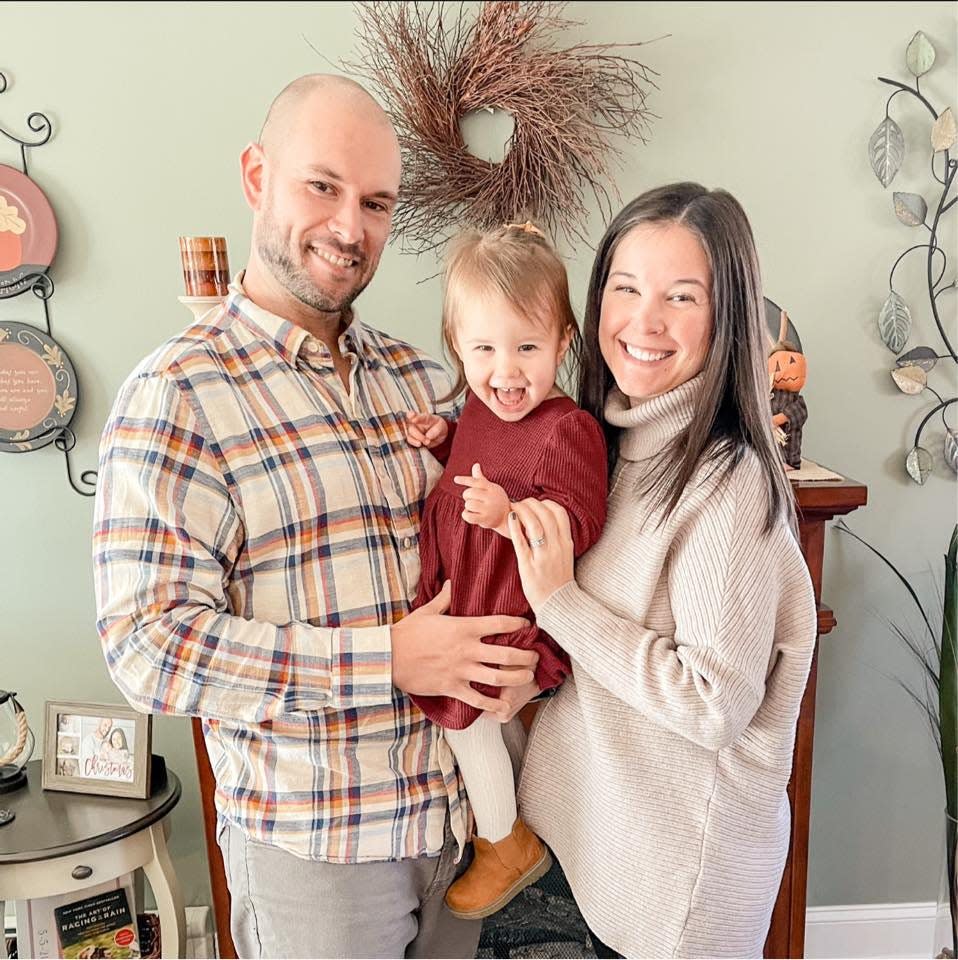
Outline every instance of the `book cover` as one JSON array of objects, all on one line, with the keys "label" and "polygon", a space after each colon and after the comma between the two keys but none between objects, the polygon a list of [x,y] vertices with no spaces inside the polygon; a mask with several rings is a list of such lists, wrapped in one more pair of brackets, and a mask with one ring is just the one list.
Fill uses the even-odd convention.
[{"label": "book cover", "polygon": [[125,890],[119,889],[100,893],[54,909],[55,923],[63,958],[139,958],[140,954],[135,920]]},{"label": "book cover", "polygon": [[135,904],[134,874],[130,872],[119,877],[86,888],[44,898],[15,902],[17,942],[20,948],[18,956],[36,958],[36,960],[51,960],[61,955],[56,932],[54,913],[55,908],[109,890],[126,889],[129,904]]}]

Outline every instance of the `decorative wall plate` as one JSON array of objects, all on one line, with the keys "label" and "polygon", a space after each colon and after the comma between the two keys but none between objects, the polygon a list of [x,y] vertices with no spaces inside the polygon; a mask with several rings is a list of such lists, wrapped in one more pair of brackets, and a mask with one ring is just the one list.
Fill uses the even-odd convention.
[{"label": "decorative wall plate", "polygon": [[0,298],[13,297],[32,287],[38,274],[45,273],[51,265],[57,246],[58,230],[53,211],[46,197],[34,181],[15,168],[0,164]]},{"label": "decorative wall plate", "polygon": [[43,447],[55,440],[61,429],[68,426],[75,413],[78,393],[75,371],[68,357],[59,345],[44,332],[30,325],[11,322],[0,322],[0,452],[25,452]]}]

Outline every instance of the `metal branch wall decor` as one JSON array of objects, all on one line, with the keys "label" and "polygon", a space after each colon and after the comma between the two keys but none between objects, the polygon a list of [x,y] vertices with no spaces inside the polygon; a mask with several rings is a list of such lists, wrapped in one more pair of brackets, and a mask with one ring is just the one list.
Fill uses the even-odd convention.
[{"label": "metal branch wall decor", "polygon": [[[440,247],[452,230],[467,226],[485,227],[530,218],[572,240],[583,240],[588,198],[593,197],[605,214],[612,214],[609,173],[618,153],[613,144],[613,136],[636,136],[644,143],[653,116],[645,102],[656,71],[619,52],[642,44],[561,44],[560,36],[575,23],[562,18],[563,3],[483,2],[474,17],[459,3],[357,3],[359,58],[341,64],[347,72],[369,81],[377,90],[396,127],[403,153],[405,181],[393,224],[406,249],[419,253]],[[507,111],[516,125],[501,164],[482,159],[469,152],[458,123],[463,116],[483,109]]]},{"label": "metal branch wall decor", "polygon": [[[83,471],[76,483],[69,458],[77,439],[70,425],[77,408],[79,392],[75,370],[63,348],[53,339],[49,304],[55,289],[49,270],[57,247],[58,231],[53,211],[44,193],[28,175],[27,150],[47,144],[52,134],[52,124],[42,112],[29,113],[26,123],[33,136],[21,138],[0,127],[0,135],[18,145],[21,170],[0,163],[0,301],[29,292],[42,303],[45,331],[31,324],[0,320],[0,453],[27,453],[52,445],[65,455],[68,484],[80,495],[90,497],[95,494],[96,470]],[[8,89],[5,75],[0,72],[0,95]]]},{"label": "metal branch wall decor", "polygon": [[[958,433],[946,419],[947,409],[958,401],[958,397],[945,398],[929,383],[929,375],[940,361],[958,365],[958,357],[941,318],[939,297],[955,289],[958,282],[953,268],[947,280],[948,259],[939,242],[939,233],[943,218],[955,204],[956,198],[949,196],[954,186],[958,161],[950,156],[958,135],[954,113],[950,106],[939,112],[920,90],[920,80],[935,64],[935,50],[927,36],[919,30],[908,44],[905,59],[907,68],[914,78],[914,86],[879,76],[878,81],[895,88],[886,101],[885,118],[870,138],[868,151],[872,168],[884,188],[888,187],[901,167],[906,149],[903,132],[890,115],[891,102],[904,92],[924,107],[932,118],[930,133],[930,173],[936,184],[930,204],[920,193],[893,192],[894,212],[900,222],[909,227],[928,231],[927,242],[911,245],[894,262],[889,277],[889,293],[879,313],[878,328],[882,341],[898,356],[891,377],[902,392],[914,396],[931,394],[935,401],[916,429],[913,446],[904,460],[907,473],[917,484],[923,484],[933,470],[934,456],[922,443],[922,433],[933,417],[940,415],[945,429],[943,451],[945,462],[958,474]],[[945,352],[923,344],[903,353],[912,331],[911,309],[894,287],[895,272],[906,256],[916,250],[925,250],[927,285],[930,310]]]}]

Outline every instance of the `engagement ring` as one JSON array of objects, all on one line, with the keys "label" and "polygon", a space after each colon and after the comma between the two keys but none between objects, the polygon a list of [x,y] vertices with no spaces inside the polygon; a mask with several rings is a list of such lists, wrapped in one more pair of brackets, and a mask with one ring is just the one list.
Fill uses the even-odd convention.
[{"label": "engagement ring", "polygon": [[530,541],[530,547],[535,548],[540,547],[544,545],[546,541],[544,536]]}]

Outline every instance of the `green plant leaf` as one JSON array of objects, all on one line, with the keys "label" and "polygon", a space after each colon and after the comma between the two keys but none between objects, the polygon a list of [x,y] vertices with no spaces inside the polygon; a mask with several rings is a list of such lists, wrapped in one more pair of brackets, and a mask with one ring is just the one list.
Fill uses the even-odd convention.
[{"label": "green plant leaf", "polygon": [[[954,526],[945,560],[945,582],[940,645],[927,614],[913,586],[890,560],[841,520],[832,528],[851,536],[865,547],[890,569],[914,602],[923,619],[930,643],[926,644],[915,637],[911,629],[905,629],[893,621],[888,626],[914,657],[925,676],[925,689],[921,695],[901,680],[899,685],[919,708],[930,724],[935,741],[940,750],[946,793],[946,808],[949,815],[946,844],[949,860],[949,884],[954,880],[955,826],[958,821],[958,649],[958,525]],[[952,902],[956,890],[951,886]]]},{"label": "green plant leaf", "polygon": [[951,817],[958,818],[958,591],[958,524],[951,535],[948,552],[945,557],[945,582],[939,682],[939,712],[943,771],[945,782],[947,811]]},{"label": "green plant leaf", "polygon": [[918,31],[914,35],[906,50],[906,66],[914,76],[919,77],[926,73],[931,67],[935,60],[935,52],[934,47],[922,31]]},{"label": "green plant leaf", "polygon": [[893,353],[900,353],[907,341],[911,326],[910,310],[905,302],[893,289],[881,308],[878,319],[879,332],[883,341]]},{"label": "green plant leaf", "polygon": [[905,146],[903,134],[900,127],[890,117],[886,117],[874,132],[869,141],[868,149],[870,164],[875,174],[884,187],[888,186],[894,178],[901,166],[904,156]]},{"label": "green plant leaf", "polygon": [[908,226],[914,227],[923,225],[927,214],[927,205],[923,198],[918,194],[902,192],[895,192],[893,196],[895,213],[900,222]]},{"label": "green plant leaf", "polygon": [[923,484],[932,472],[933,468],[933,459],[929,451],[917,445],[908,454],[906,460],[906,469],[910,477],[918,484]]},{"label": "green plant leaf", "polygon": [[[847,525],[846,521],[842,519],[836,523],[834,528],[851,536],[864,546],[889,568],[906,590],[914,603],[924,622],[930,636],[934,637],[934,631],[928,616],[914,588],[895,565],[883,554],[863,538],[858,535]],[[904,639],[906,635],[892,624],[892,628]]]}]

